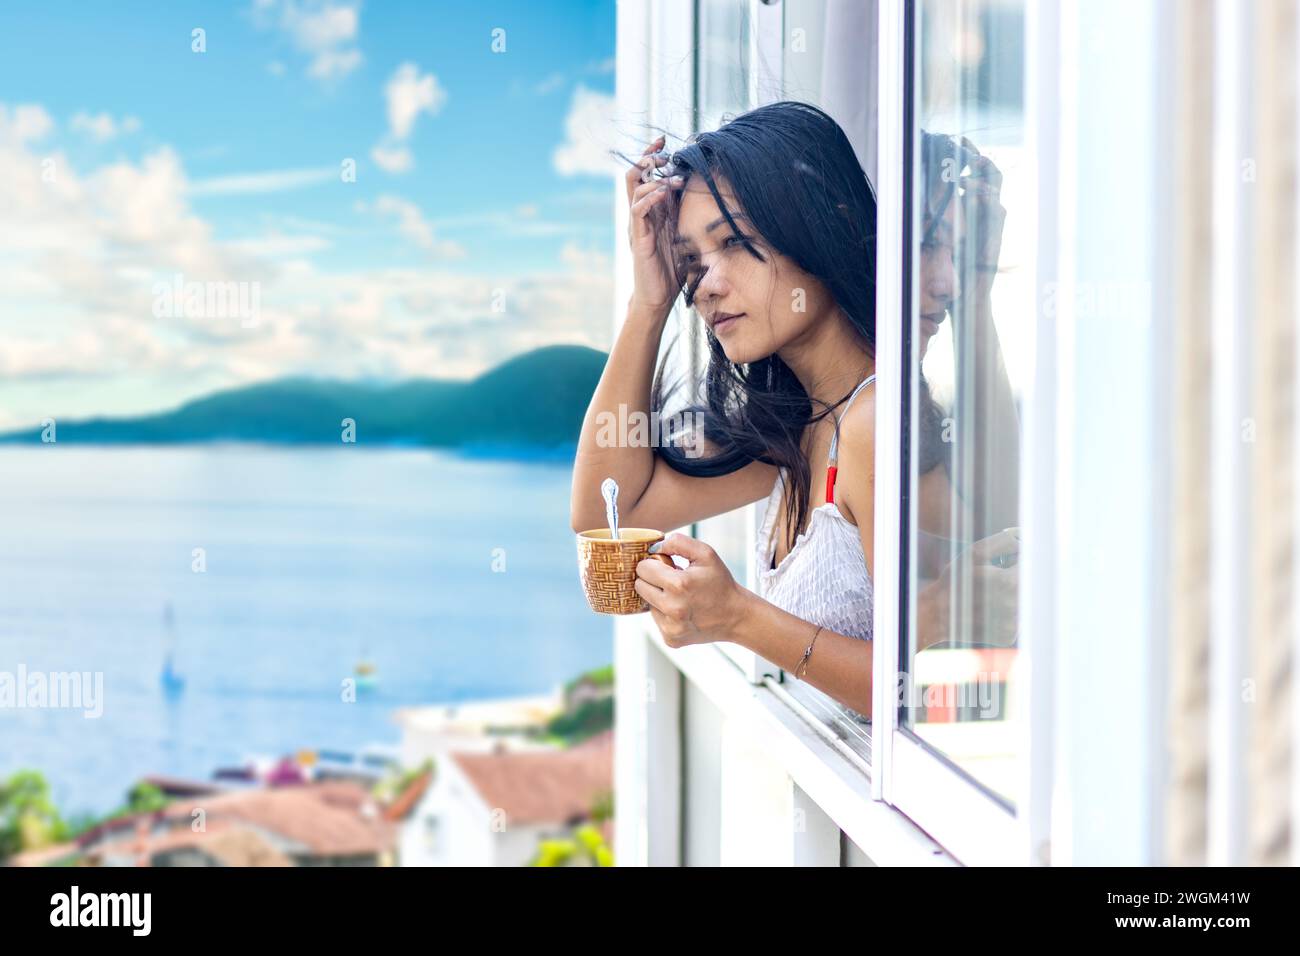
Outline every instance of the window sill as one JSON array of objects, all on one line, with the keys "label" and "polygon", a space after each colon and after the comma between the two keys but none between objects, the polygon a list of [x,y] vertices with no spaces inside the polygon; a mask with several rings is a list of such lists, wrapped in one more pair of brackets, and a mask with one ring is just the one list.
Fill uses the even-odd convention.
[{"label": "window sill", "polygon": [[843,750],[844,745],[829,730],[804,716],[809,713],[778,686],[752,685],[719,645],[700,645],[674,649],[667,646],[647,615],[644,623],[627,629],[652,644],[727,717],[753,730],[790,777],[872,861],[881,866],[955,866],[959,863],[905,815],[887,804],[871,799],[871,779],[859,756]]}]

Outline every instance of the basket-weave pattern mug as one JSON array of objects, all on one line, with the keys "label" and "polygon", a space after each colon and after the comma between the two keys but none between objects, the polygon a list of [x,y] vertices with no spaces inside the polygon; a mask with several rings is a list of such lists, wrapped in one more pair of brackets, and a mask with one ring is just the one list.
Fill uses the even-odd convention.
[{"label": "basket-weave pattern mug", "polygon": [[647,558],[657,559],[671,567],[676,567],[669,555],[650,554],[648,550],[653,543],[663,540],[664,533],[651,529],[619,528],[619,540],[612,539],[608,527],[583,532],[577,535],[578,562],[580,579],[589,604],[594,611],[607,614],[634,614],[649,611],[649,606],[635,590],[636,564]]}]

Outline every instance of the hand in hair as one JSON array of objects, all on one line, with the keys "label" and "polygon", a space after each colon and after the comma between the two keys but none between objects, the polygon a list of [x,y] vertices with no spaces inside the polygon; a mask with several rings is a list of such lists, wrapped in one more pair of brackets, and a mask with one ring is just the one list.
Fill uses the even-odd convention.
[{"label": "hand in hair", "polygon": [[1006,212],[1000,202],[1001,172],[989,158],[981,154],[970,140],[963,136],[962,143],[971,156],[969,165],[971,172],[961,179],[963,203],[968,232],[969,255],[975,272],[977,293],[987,293],[998,268],[1001,241]]},{"label": "hand in hair", "polygon": [[676,220],[677,202],[682,183],[680,177],[656,177],[655,170],[669,162],[668,157],[660,152],[666,138],[662,135],[647,146],[641,158],[625,172],[625,182],[629,204],[629,240],[633,262],[633,308],[661,320],[667,317],[682,286],[671,251],[669,228]]}]

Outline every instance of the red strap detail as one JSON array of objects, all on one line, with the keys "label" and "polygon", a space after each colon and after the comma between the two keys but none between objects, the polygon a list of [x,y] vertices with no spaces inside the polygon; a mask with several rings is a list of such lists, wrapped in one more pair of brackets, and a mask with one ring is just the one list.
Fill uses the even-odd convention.
[{"label": "red strap detail", "polygon": [[834,499],[834,487],[837,470],[837,465],[829,465],[827,470],[826,495],[825,495],[827,503],[833,503]]}]

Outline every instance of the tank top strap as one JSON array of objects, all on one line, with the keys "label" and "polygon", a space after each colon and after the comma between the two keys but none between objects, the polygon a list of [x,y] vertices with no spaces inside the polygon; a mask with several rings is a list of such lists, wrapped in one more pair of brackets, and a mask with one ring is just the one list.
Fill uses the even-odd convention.
[{"label": "tank top strap", "polygon": [[839,431],[839,425],[844,415],[862,389],[874,381],[876,375],[872,374],[862,381],[853,391],[840,412],[835,416],[836,426],[832,437],[829,455],[830,464],[836,463],[837,455]]},{"label": "tank top strap", "polygon": [[839,426],[843,416],[862,389],[873,382],[875,378],[874,372],[863,380],[853,391],[839,414],[835,416],[835,427],[830,446],[828,457],[825,498],[827,503],[834,503],[834,488],[837,469]]}]

